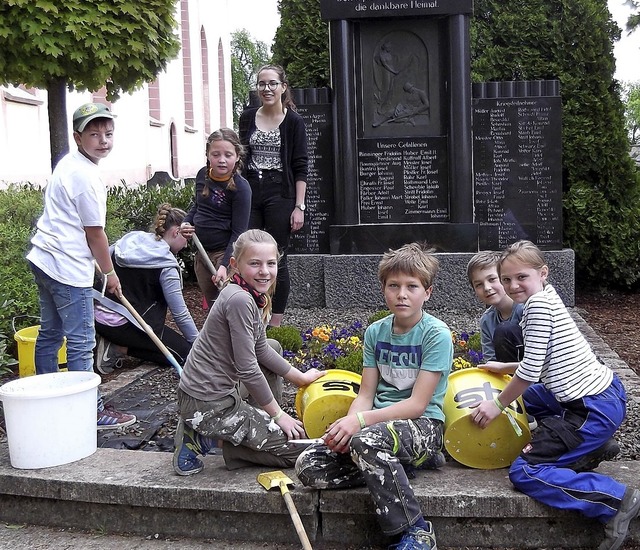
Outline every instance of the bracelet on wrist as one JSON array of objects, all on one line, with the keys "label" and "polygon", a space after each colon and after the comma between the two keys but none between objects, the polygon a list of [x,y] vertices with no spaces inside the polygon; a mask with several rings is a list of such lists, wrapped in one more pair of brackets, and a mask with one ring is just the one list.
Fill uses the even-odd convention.
[{"label": "bracelet on wrist", "polygon": [[117,274],[114,268],[108,272],[104,273],[104,274],[106,277]]},{"label": "bracelet on wrist", "polygon": [[494,398],[494,402],[501,412],[504,412],[506,408],[500,401],[497,396]]},{"label": "bracelet on wrist", "polygon": [[275,415],[270,417],[274,422],[276,422],[283,416],[284,412],[281,408],[278,413]]},{"label": "bracelet on wrist", "polygon": [[357,411],[356,416],[359,422],[361,430],[367,426],[362,412],[358,412]]}]

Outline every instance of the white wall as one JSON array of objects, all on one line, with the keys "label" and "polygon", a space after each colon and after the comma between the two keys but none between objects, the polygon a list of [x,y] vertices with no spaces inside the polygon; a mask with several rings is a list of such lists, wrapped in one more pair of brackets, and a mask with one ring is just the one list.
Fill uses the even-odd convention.
[{"label": "white wall", "polygon": [[[116,116],[114,150],[100,165],[106,185],[117,185],[123,180],[130,185],[146,182],[150,174],[160,170],[171,174],[170,129],[172,122],[177,129],[178,177],[192,177],[205,162],[205,136],[200,28],[204,26],[207,38],[209,67],[211,130],[232,124],[230,37],[231,24],[227,16],[228,0],[189,0],[190,42],[193,86],[194,126],[186,130],[185,124],[182,52],[167,66],[167,70],[158,77],[160,88],[161,116],[159,121],[150,121],[147,85],[132,94],[124,94],[111,107]],[[50,174],[49,132],[46,91],[38,90],[33,94],[9,86],[0,88],[0,187],[12,182],[30,182],[44,184]],[[218,90],[218,45],[221,39],[223,44],[225,65],[227,120],[219,121],[220,105]],[[68,120],[70,121],[74,110],[83,103],[92,101],[92,93],[69,92],[67,99]],[[177,19],[180,22],[179,1],[176,1]],[[74,148],[70,122],[69,144]]]}]

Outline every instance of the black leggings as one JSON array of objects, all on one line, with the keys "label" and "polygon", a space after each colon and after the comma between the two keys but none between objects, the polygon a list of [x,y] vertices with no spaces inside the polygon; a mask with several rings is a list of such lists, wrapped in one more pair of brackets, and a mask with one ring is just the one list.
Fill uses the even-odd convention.
[{"label": "black leggings", "polygon": [[[124,325],[112,327],[95,321],[95,327],[97,333],[114,344],[128,348],[127,355],[146,361],[153,362],[163,366],[171,366],[171,364],[148,335],[128,321]],[[180,334],[165,325],[162,332],[158,336],[163,344],[168,348],[179,364],[183,366],[192,345]]]},{"label": "black leggings", "polygon": [[276,289],[273,297],[272,310],[273,314],[283,314],[286,308],[290,289],[290,279],[287,260],[287,255],[290,241],[291,229],[290,217],[295,205],[295,198],[286,198],[282,196],[282,173],[274,170],[266,170],[261,172],[261,177],[258,172],[252,171],[247,174],[247,178],[251,186],[252,192],[252,203],[249,227],[253,229],[261,229],[271,234],[276,241],[282,257],[278,265],[278,271]]}]

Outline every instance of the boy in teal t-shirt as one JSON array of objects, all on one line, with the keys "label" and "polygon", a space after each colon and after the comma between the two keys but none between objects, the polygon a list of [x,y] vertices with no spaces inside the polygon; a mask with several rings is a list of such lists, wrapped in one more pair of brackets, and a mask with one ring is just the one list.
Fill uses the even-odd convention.
[{"label": "boy in teal t-shirt", "polygon": [[410,484],[406,469],[436,468],[445,463],[442,452],[444,416],[443,402],[453,358],[452,334],[446,324],[423,311],[423,305],[430,298],[438,264],[436,257],[421,245],[414,243],[385,253],[380,263],[378,273],[387,306],[393,314],[368,326],[365,334],[364,359],[361,387],[346,416],[333,423],[326,431],[323,444],[311,445],[301,454],[296,463],[296,474],[305,486],[326,489],[366,485],[371,493],[380,525],[386,536],[400,535],[400,541],[391,547],[398,550],[437,548],[432,523],[424,519]]}]

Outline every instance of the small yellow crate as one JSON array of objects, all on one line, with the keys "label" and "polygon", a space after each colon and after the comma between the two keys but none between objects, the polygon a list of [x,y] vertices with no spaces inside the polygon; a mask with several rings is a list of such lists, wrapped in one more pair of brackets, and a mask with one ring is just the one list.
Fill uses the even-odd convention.
[{"label": "small yellow crate", "polygon": [[[35,375],[35,345],[39,330],[40,325],[37,325],[24,328],[14,333],[14,338],[17,344],[19,368],[19,377],[25,377]],[[67,360],[66,353],[66,338],[58,353],[58,361],[59,365],[66,364]]]}]

